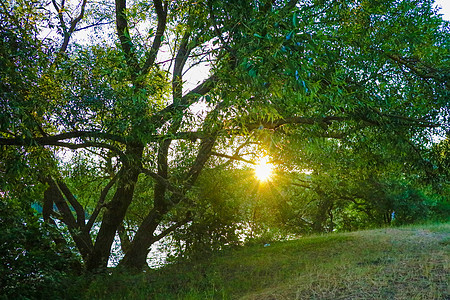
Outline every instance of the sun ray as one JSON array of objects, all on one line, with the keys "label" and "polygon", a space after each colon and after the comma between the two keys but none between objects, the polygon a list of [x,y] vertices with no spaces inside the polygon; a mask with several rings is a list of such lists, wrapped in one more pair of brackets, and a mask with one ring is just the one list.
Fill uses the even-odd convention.
[{"label": "sun ray", "polygon": [[262,182],[268,181],[272,176],[273,174],[273,168],[274,168],[273,164],[269,163],[267,157],[262,157],[255,166],[254,169],[255,175],[258,180]]}]

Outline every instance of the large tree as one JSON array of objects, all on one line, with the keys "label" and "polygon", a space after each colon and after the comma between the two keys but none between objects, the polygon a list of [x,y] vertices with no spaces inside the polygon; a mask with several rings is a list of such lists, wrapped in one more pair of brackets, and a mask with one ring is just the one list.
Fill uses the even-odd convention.
[{"label": "large tree", "polygon": [[[241,156],[245,148],[270,152],[272,133],[300,134],[306,142],[316,139],[363,140],[365,130],[372,135],[401,136],[414,150],[438,133],[449,129],[448,91],[450,84],[449,43],[449,25],[436,14],[432,1],[153,1],[51,1],[1,1],[0,90],[1,197],[6,198],[20,183],[20,171],[27,174],[26,186],[46,186],[41,200],[44,220],[68,230],[88,270],[105,269],[117,232],[121,237],[124,256],[119,265],[136,269],[143,269],[151,245],[191,219],[192,211],[179,206],[196,208],[192,195],[202,169],[213,168],[227,160],[251,160],[256,155]],[[203,81],[192,87],[192,74],[188,70],[202,64]],[[131,214],[138,215],[132,228],[134,234],[127,234],[127,219]]]}]

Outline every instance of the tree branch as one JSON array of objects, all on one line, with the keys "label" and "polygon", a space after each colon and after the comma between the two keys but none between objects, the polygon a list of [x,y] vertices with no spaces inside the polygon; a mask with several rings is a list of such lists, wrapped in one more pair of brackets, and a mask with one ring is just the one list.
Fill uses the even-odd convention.
[{"label": "tree branch", "polygon": [[[61,6],[58,6],[56,0],[52,0],[52,1],[54,7],[57,12],[60,24],[63,31],[63,33],[64,37],[67,33],[67,29],[63,16],[63,12],[65,8],[65,0],[62,0],[61,2]],[[64,52],[62,51],[60,49],[60,52]]]},{"label": "tree branch", "polygon": [[320,124],[326,124],[328,125],[335,121],[344,121],[349,119],[349,118],[338,116],[328,116],[324,117],[317,118],[309,117],[294,117],[282,118],[277,120],[271,121],[262,121],[258,123],[254,123],[246,125],[246,129],[250,131],[258,128],[275,129],[287,124],[305,124],[309,125]]},{"label": "tree branch", "polygon": [[156,180],[157,183],[163,186],[173,194],[183,199],[186,199],[182,192],[172,185],[169,181],[169,180],[158,174],[147,169],[143,168],[141,170],[142,173],[147,175],[151,177]]},{"label": "tree branch", "polygon": [[182,75],[184,67],[190,52],[192,48],[190,46],[188,49],[188,44],[191,34],[188,29],[184,34],[181,41],[175,60],[172,82],[173,99],[174,103],[180,101],[182,97]]},{"label": "tree branch", "polygon": [[102,208],[107,195],[109,191],[113,186],[117,180],[120,170],[108,183],[102,191],[96,206],[89,220],[84,229],[87,233],[88,232],[90,231],[98,216]]},{"label": "tree branch", "polygon": [[108,139],[115,141],[120,142],[124,144],[126,143],[125,139],[119,136],[114,135],[106,133],[97,132],[75,131],[74,132],[70,132],[59,134],[52,136],[37,137],[29,138],[0,138],[0,145],[23,146],[30,146],[34,144],[45,146],[58,146],[68,148],[73,150],[83,148],[89,147],[104,148],[109,149],[117,154],[123,158],[125,157],[124,153],[118,148],[112,145],[106,143],[86,141],[86,142],[75,144],[77,143],[61,142],[63,140],[75,138],[84,138],[88,137]]},{"label": "tree branch", "polygon": [[61,180],[57,180],[56,182],[59,188],[62,192],[68,201],[72,206],[74,209],[77,216],[77,223],[80,229],[84,228],[85,224],[85,212],[83,208],[79,202],[78,202],[65,183]]},{"label": "tree branch", "polygon": [[164,7],[161,0],[154,0],[154,3],[157,15],[158,21],[156,33],[152,46],[150,50],[147,55],[147,58],[141,71],[145,74],[148,72],[153,65],[159,50],[161,44],[165,29],[167,20],[167,1],[164,2]]},{"label": "tree branch", "polygon": [[235,155],[230,155],[214,152],[216,151],[212,151],[211,154],[211,155],[219,157],[227,158],[232,160],[236,160],[248,163],[253,165],[257,164],[253,162],[245,159],[239,156]]},{"label": "tree branch", "polygon": [[67,49],[71,36],[74,31],[76,31],[76,25],[81,21],[84,16],[86,3],[87,3],[87,0],[82,0],[81,5],[80,12],[78,16],[70,22],[70,26],[68,29],[64,19],[63,14],[65,7],[65,0],[62,0],[61,5],[62,6],[57,6],[56,0],[52,0],[53,5],[57,12],[60,23],[63,33],[63,43],[59,51],[59,53],[64,53]]},{"label": "tree branch", "polygon": [[173,103],[167,106],[163,109],[153,115],[149,123],[153,125],[156,128],[160,127],[168,121],[172,117],[175,112],[181,111],[187,108],[194,103],[200,98],[205,95],[212,90],[218,80],[217,76],[212,75],[192,90],[182,97],[180,103]]},{"label": "tree branch", "polygon": [[61,192],[56,183],[53,179],[49,177],[45,181],[49,186],[44,194],[44,198],[48,199],[47,201],[55,204],[62,216],[62,220],[68,227],[71,230],[77,229],[77,223],[69,207],[65,201]]},{"label": "tree branch", "polygon": [[188,222],[192,220],[191,219],[189,216],[183,220],[179,222],[175,223],[162,231],[161,233],[155,236],[154,235],[150,242],[154,243],[160,240],[178,228],[184,225]]},{"label": "tree branch", "polygon": [[0,145],[23,145],[27,141],[35,141],[40,144],[44,145],[48,143],[52,143],[68,139],[77,138],[99,138],[111,140],[124,144],[127,142],[125,138],[112,134],[100,132],[84,131],[74,131],[72,132],[67,132],[50,136],[39,137],[27,138],[10,138],[8,139],[4,138],[0,138]]},{"label": "tree branch", "polygon": [[128,21],[126,17],[126,0],[115,0],[116,12],[116,25],[118,36],[120,43],[125,55],[128,65],[131,69],[131,74],[133,82],[137,77],[139,69],[138,63],[131,38],[128,25]]},{"label": "tree branch", "polygon": [[225,50],[229,53],[234,57],[236,56],[235,51],[233,51],[233,50],[223,38],[222,33],[218,27],[217,24],[213,9],[212,1],[210,0],[208,1],[208,5],[210,14],[210,19],[214,29],[214,31],[217,37],[221,42]]},{"label": "tree branch", "polygon": [[217,134],[213,136],[209,137],[202,140],[199,151],[193,164],[189,170],[186,177],[186,190],[190,189],[194,184],[203,168],[205,164],[211,155],[211,153],[217,138]]},{"label": "tree branch", "polygon": [[292,185],[305,188],[309,189],[313,189],[314,188],[308,185],[299,183],[291,182]]},{"label": "tree branch", "polygon": [[400,64],[405,66],[415,73],[415,74],[424,79],[434,79],[440,82],[445,83],[448,88],[449,86],[449,82],[450,76],[448,73],[442,74],[436,69],[427,65],[421,61],[415,58],[407,58],[399,56],[400,55],[386,53],[386,56],[391,59]]},{"label": "tree branch", "polygon": [[79,28],[75,29],[74,32],[75,32],[91,28],[91,27],[105,25],[111,24],[113,21],[102,22],[100,21],[94,24],[92,24]]}]

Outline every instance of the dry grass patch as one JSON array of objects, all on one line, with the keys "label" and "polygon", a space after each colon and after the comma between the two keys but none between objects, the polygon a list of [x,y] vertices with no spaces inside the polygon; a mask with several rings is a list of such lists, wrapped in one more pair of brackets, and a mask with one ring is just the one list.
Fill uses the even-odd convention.
[{"label": "dry grass patch", "polygon": [[421,229],[413,227],[391,228],[344,234],[352,238],[342,245],[337,255],[331,256],[327,263],[310,261],[309,271],[294,279],[286,285],[245,296],[242,299],[409,299],[450,299],[449,283],[450,279],[450,224]]}]

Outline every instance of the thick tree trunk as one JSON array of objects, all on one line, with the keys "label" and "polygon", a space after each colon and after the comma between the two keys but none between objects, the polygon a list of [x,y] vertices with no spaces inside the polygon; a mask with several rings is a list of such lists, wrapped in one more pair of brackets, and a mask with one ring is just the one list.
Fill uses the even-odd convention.
[{"label": "thick tree trunk", "polygon": [[146,264],[147,255],[148,255],[150,246],[155,242],[154,233],[160,222],[165,212],[160,212],[155,209],[153,209],[147,216],[141,225],[132,242],[130,246],[128,251],[120,263],[120,266],[128,269],[133,270],[139,271],[143,269]]},{"label": "thick tree trunk", "polygon": [[132,200],[140,169],[140,161],[142,156],[143,148],[142,146],[134,146],[126,153],[130,155],[130,161],[127,168],[124,168],[123,176],[118,180],[118,187],[110,203],[107,204],[107,209],[104,213],[100,229],[95,242],[93,250],[90,254],[86,262],[86,267],[87,271],[101,271],[106,269],[112,244],[117,231],[119,227],[122,223],[128,208]]},{"label": "thick tree trunk", "polygon": [[[153,243],[154,233],[163,216],[169,209],[168,204],[164,201],[167,189],[164,184],[158,182],[155,184],[154,199],[154,206],[140,226],[129,248],[119,265],[128,269],[141,270],[145,265],[150,246]],[[168,151],[172,140],[166,140],[161,142],[158,154],[158,175],[167,180],[168,172],[168,161],[167,163]],[[171,131],[176,131],[180,125],[180,122],[177,122],[171,126]]]},{"label": "thick tree trunk", "polygon": [[[173,199],[172,203],[166,203],[164,199],[167,190],[163,185],[157,184],[155,190],[154,207],[143,221],[136,234],[131,245],[130,249],[122,260],[120,266],[133,270],[142,270],[146,264],[146,260],[150,247],[155,241],[154,233],[157,227],[164,216],[170,209],[172,205],[181,200],[181,197],[177,200]],[[193,186],[205,164],[209,158],[216,140],[215,136],[211,138],[204,139],[201,144],[200,149],[197,155],[196,159],[191,168],[186,175],[185,191],[187,191]],[[160,175],[166,175],[163,177],[167,177],[166,162],[162,161],[160,167],[164,167],[159,170]],[[165,150],[161,153],[165,154]]]}]

